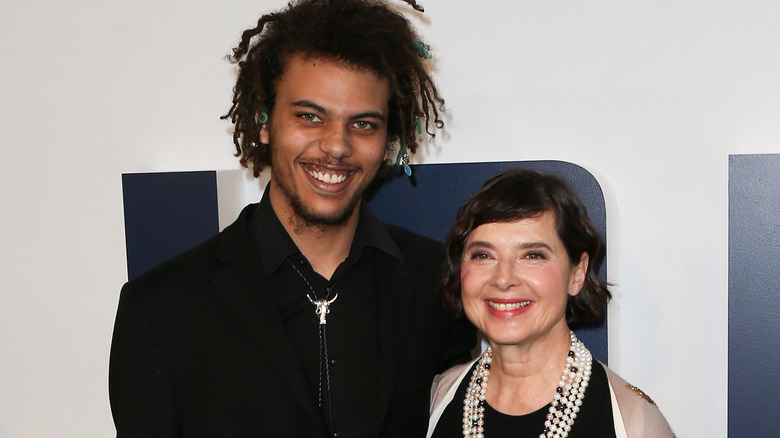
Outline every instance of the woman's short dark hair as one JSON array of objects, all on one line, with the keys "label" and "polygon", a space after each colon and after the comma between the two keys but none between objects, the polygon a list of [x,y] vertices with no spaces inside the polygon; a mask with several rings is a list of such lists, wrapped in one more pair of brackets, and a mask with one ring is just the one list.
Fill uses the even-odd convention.
[{"label": "woman's short dark hair", "polygon": [[465,243],[472,232],[481,225],[491,223],[511,222],[528,218],[535,218],[548,211],[554,215],[557,234],[563,243],[572,265],[579,263],[582,254],[587,252],[589,259],[585,280],[579,295],[569,297],[565,317],[570,326],[586,325],[601,322],[607,301],[611,298],[607,282],[597,275],[604,258],[603,240],[589,218],[582,201],[563,179],[529,170],[513,169],[501,172],[489,178],[477,193],[459,209],[455,223],[447,235],[445,246],[446,252],[444,271],[439,284],[438,296],[447,311],[453,316],[461,317],[463,312],[460,277],[461,261]]},{"label": "woman's short dark hair", "polygon": [[[270,145],[260,142],[260,130],[272,115],[275,100],[277,80],[284,74],[286,65],[293,56],[330,59],[348,66],[366,70],[388,80],[390,90],[387,146],[388,150],[400,155],[405,151],[412,155],[423,137],[423,129],[432,137],[435,129],[444,127],[438,112],[445,104],[429,72],[429,47],[422,40],[408,20],[385,0],[293,0],[282,10],[264,15],[258,21],[256,26],[243,32],[241,40],[228,59],[238,65],[238,76],[233,92],[232,106],[224,117],[234,124],[233,140],[241,165],[252,169],[255,177],[271,163]],[[421,13],[424,9],[414,0],[402,0]]]}]

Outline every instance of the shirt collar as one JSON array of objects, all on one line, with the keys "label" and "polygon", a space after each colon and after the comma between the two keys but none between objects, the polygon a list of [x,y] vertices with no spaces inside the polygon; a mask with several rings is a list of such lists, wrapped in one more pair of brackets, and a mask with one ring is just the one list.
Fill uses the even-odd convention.
[{"label": "shirt collar", "polygon": [[[250,220],[249,227],[264,271],[268,276],[275,271],[290,257],[301,253],[273,210],[268,193],[270,188],[266,186],[262,198]],[[365,203],[361,202],[358,223],[348,257],[345,261],[346,268],[353,266],[361,257],[366,247],[373,247],[402,262],[402,256],[399,249],[388,233],[384,225],[375,215]]]}]

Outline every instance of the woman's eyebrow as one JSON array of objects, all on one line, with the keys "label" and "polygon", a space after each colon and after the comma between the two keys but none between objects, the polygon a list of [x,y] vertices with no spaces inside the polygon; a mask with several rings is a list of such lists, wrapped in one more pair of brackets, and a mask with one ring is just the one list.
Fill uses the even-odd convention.
[{"label": "woman's eyebrow", "polygon": [[464,249],[468,249],[474,247],[485,247],[483,248],[493,249],[494,245],[489,242],[485,241],[471,241],[473,242],[468,243]]},{"label": "woman's eyebrow", "polygon": [[553,250],[552,249],[547,243],[541,242],[537,242],[531,241],[533,242],[524,242],[519,245],[519,248],[524,249],[541,248],[545,248],[549,250]]}]

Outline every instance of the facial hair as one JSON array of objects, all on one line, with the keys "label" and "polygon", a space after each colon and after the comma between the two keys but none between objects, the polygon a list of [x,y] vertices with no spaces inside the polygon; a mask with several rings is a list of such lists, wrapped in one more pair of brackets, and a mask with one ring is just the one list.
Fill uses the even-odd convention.
[{"label": "facial hair", "polygon": [[288,191],[284,184],[279,184],[279,186],[285,194],[288,203],[294,213],[295,229],[299,231],[309,228],[328,229],[339,228],[345,225],[352,216],[360,203],[361,195],[355,196],[339,211],[334,215],[330,216],[320,215],[309,209],[297,194]]},{"label": "facial hair", "polygon": [[[322,230],[330,228],[331,229],[343,227],[353,215],[360,204],[363,193],[355,193],[342,208],[333,215],[323,215],[309,208],[292,185],[294,184],[291,180],[281,177],[276,177],[276,183],[284,197],[294,214],[291,219],[296,231],[300,231],[314,228]],[[270,145],[275,144],[273,133],[268,125]],[[271,153],[272,159],[271,168],[272,178],[274,177],[273,158],[273,152]]]}]

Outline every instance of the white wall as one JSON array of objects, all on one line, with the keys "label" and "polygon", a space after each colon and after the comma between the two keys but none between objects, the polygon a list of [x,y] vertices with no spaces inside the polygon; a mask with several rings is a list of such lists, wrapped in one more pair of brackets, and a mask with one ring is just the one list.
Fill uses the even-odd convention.
[{"label": "white wall", "polygon": [[[780,152],[780,27],[776,26],[780,3],[765,1],[507,1],[422,0],[428,14],[414,22],[436,47],[440,87],[450,109],[447,133],[417,159],[423,163],[446,162],[561,159],[589,168],[604,186],[610,223],[611,281],[619,283],[611,310],[612,364],[622,375],[654,396],[679,436],[726,437],[727,397],[727,156],[733,153]],[[113,434],[106,389],[108,352],[119,288],[126,279],[120,173],[124,172],[237,168],[226,123],[217,118],[229,108],[233,69],[222,58],[263,11],[283,5],[283,0],[116,1],[72,0],[68,2],[5,0],[0,18],[0,201],[0,437],[104,437]]]}]

